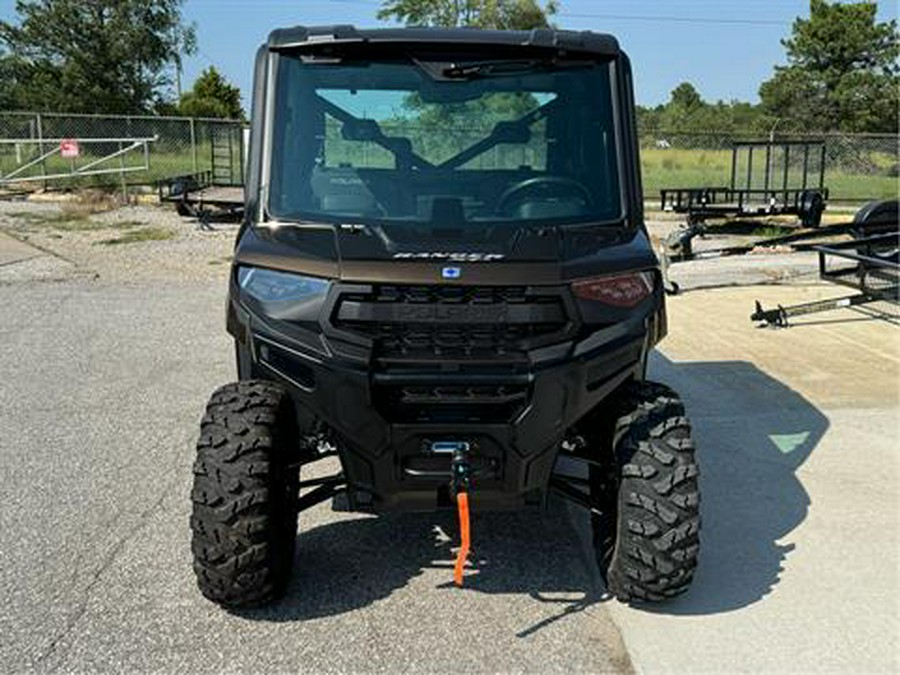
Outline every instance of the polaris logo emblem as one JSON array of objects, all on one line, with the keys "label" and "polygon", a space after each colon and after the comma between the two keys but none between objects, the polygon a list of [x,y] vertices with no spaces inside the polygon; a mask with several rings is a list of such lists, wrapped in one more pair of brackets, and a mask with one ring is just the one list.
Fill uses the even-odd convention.
[{"label": "polaris logo emblem", "polygon": [[460,267],[443,267],[442,270],[442,278],[444,279],[453,280],[461,278],[461,271],[462,271]]},{"label": "polaris logo emblem", "polygon": [[401,252],[393,254],[393,258],[397,260],[416,261],[435,261],[460,262],[489,262],[501,260],[505,258],[505,254],[493,253],[469,252]]},{"label": "polaris logo emblem", "polygon": [[506,322],[508,317],[508,308],[503,305],[471,305],[461,304],[457,305],[401,304],[399,305],[385,305],[383,309],[385,320],[393,320],[399,322],[434,323],[448,323],[452,324],[467,323],[482,324],[486,325]]}]

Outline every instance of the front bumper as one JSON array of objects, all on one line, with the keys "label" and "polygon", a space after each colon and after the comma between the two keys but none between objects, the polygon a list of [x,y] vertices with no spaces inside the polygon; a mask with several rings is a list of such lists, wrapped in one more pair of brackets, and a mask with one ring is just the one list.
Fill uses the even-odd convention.
[{"label": "front bumper", "polygon": [[[465,441],[471,446],[474,475],[471,500],[478,509],[505,509],[543,503],[560,443],[569,428],[629,378],[642,378],[647,351],[656,341],[662,328],[660,296],[649,300],[625,320],[563,343],[534,349],[526,369],[492,371],[489,365],[471,373],[452,368],[390,372],[372,366],[373,350],[345,337],[328,324],[319,331],[276,324],[242,306],[233,287],[228,310],[228,328],[237,341],[240,378],[272,379],[286,386],[296,404],[312,411],[329,426],[339,441],[340,457],[351,494],[351,503],[373,510],[429,510],[450,505],[450,458],[431,452],[433,442]],[[501,387],[502,392],[524,392],[520,405],[502,408],[510,417],[496,420],[441,419],[433,420],[411,419],[398,413],[391,392],[402,386],[420,387],[426,384],[428,393],[466,385]]]}]

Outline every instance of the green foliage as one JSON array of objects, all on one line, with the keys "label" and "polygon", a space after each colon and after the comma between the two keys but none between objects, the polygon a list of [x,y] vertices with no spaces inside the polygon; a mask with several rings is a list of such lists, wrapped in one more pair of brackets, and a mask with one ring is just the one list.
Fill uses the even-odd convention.
[{"label": "green foliage", "polygon": [[384,0],[381,10],[377,14],[378,18],[384,20],[395,20],[413,26],[432,26],[455,27],[464,26],[495,29],[515,29],[524,30],[550,26],[550,17],[557,13],[558,7],[556,0],[550,0],[542,7],[537,0]]},{"label": "green foliage", "polygon": [[[507,93],[491,93],[472,101],[451,105],[436,105],[423,102],[418,95],[411,94],[404,103],[404,111],[401,116],[389,122],[393,132],[405,135],[411,138],[416,149],[430,157],[443,160],[459,152],[468,144],[487,136],[497,122],[517,119],[538,106],[532,94],[511,92]],[[393,19],[412,26],[473,27],[487,29],[525,30],[550,27],[550,18],[558,12],[558,2],[549,0],[542,5],[536,0],[385,0],[377,18],[384,20]],[[449,127],[457,128],[456,143],[448,143],[447,133],[440,133]]]},{"label": "green foliage", "polygon": [[639,131],[664,130],[674,132],[706,132],[711,131],[734,132],[744,132],[751,130],[759,133],[764,131],[761,112],[758,107],[746,102],[732,101],[727,103],[720,101],[713,104],[704,101],[693,85],[685,82],[678,85],[672,92],[669,102],[654,108],[638,107],[638,119]]},{"label": "green foliage", "polygon": [[245,120],[245,116],[241,103],[241,94],[239,88],[231,84],[219,73],[215,67],[211,66],[197,78],[192,90],[183,94],[178,105],[178,114],[193,117],[203,117]]},{"label": "green foliage", "polygon": [[181,0],[17,0],[18,25],[0,20],[0,46],[4,51],[0,56],[0,103],[10,108],[99,113],[138,113],[152,110],[169,82],[165,71],[168,66],[179,61],[182,53],[190,53],[195,43],[194,28],[181,23]]},{"label": "green foliage", "polygon": [[[641,150],[641,158],[644,194],[648,201],[655,200],[661,188],[728,185],[731,167],[731,151],[725,149],[717,150],[669,148],[663,149],[647,144]],[[897,179],[883,172],[877,175],[862,172],[859,168],[829,165],[826,171],[825,183],[830,189],[833,201],[860,203],[874,199],[888,199],[897,197]]]},{"label": "green foliage", "polygon": [[14,84],[16,80],[16,74],[17,64],[14,58],[4,52],[0,46],[0,110],[5,109],[10,109],[15,107],[15,99]]},{"label": "green foliage", "polygon": [[697,110],[703,106],[703,102],[699,93],[691,83],[683,82],[676,87],[671,93],[671,105],[684,111],[689,113]]},{"label": "green foliage", "polygon": [[[474,100],[451,104],[431,104],[422,102],[416,93],[408,97],[400,114],[388,122],[391,133],[411,139],[414,150],[430,161],[441,163],[470,146],[488,137],[498,123],[515,121],[538,107],[540,102],[529,92],[489,92]],[[546,140],[544,136],[545,122],[540,121],[532,125],[530,142],[514,144],[530,158],[531,162],[519,161],[541,167],[545,162]],[[496,153],[475,158],[475,164],[480,168],[500,168],[486,166],[485,161],[497,160],[500,154]]]},{"label": "green foliage", "polygon": [[788,130],[805,131],[897,132],[897,111],[900,104],[900,45],[896,20],[878,23],[876,2],[830,3],[825,0],[811,0],[809,19],[798,18],[793,25],[792,36],[782,42],[787,51],[788,65],[776,67],[775,75],[760,86],[760,93],[763,109],[770,118],[783,120]]}]

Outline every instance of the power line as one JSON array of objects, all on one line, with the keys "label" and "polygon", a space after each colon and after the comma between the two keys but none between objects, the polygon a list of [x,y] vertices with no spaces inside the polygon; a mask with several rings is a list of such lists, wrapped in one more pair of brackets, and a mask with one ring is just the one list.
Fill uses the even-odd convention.
[{"label": "power line", "polygon": [[[568,18],[579,19],[594,19],[614,21],[635,21],[692,24],[708,24],[754,26],[790,26],[791,22],[775,20],[744,18],[724,18],[694,17],[663,15],[642,15],[600,14],[562,11],[553,16],[564,19]],[[305,7],[314,6],[318,8],[333,7],[338,7],[342,5],[353,5],[375,9],[379,9],[382,3],[377,0],[306,0]],[[287,5],[294,4],[293,0],[230,0],[241,4],[262,5],[268,4],[279,5]]]},{"label": "power line", "polygon": [[732,18],[712,18],[665,16],[635,15],[595,14],[589,14],[561,12],[556,16],[563,18],[582,18],[612,20],[622,20],[637,21],[691,23],[700,24],[724,24],[770,26],[785,26],[790,24],[783,21],[756,19]]}]

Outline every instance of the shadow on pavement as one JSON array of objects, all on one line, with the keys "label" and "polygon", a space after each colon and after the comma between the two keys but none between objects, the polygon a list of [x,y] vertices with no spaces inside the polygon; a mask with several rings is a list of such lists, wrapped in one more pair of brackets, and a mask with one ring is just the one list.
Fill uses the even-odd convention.
[{"label": "shadow on pavement", "polygon": [[[828,429],[828,419],[802,396],[745,361],[675,363],[656,353],[651,364],[651,378],[670,384],[682,394],[694,426],[701,466],[703,525],[700,567],[691,592],[665,605],[641,605],[647,611],[685,615],[727,612],[752,604],[768,594],[777,583],[792,543],[781,543],[805,518],[811,501],[795,473]],[[451,582],[456,523],[452,511],[427,514],[394,514],[346,519],[305,530],[303,514],[293,577],[284,599],[272,607],[240,613],[245,618],[261,621],[297,621],[343,614],[369,605],[392,594],[429,568],[441,568],[446,581],[434,586],[435,599],[456,591]],[[559,612],[518,633],[521,638],[605,599],[592,555],[586,552],[566,508],[556,503],[547,513],[473,513],[473,560],[478,572],[467,577],[464,592],[527,594],[541,602],[559,604]]]},{"label": "shadow on pavement", "polygon": [[457,533],[455,515],[450,512],[403,514],[388,514],[378,517],[362,517],[326,524],[303,532],[303,514],[293,575],[285,597],[274,606],[240,613],[246,619],[265,621],[297,621],[337,615],[362,608],[390,595],[430,568],[440,569],[443,580],[431,588],[436,602],[446,593],[527,594],[540,602],[560,605],[559,613],[519,632],[522,638],[557,620],[583,610],[604,597],[592,565],[562,504],[554,504],[548,512],[476,513],[472,514],[473,552],[463,591],[452,585],[452,571]]},{"label": "shadow on pavement", "polygon": [[775,588],[794,544],[790,540],[791,532],[805,520],[811,501],[796,472],[826,433],[829,423],[825,415],[801,395],[747,361],[700,362],[673,362],[655,353],[649,375],[676,388],[682,395],[693,424],[701,470],[702,518],[700,565],[691,591],[667,604],[644,607],[651,612],[684,615],[697,615],[733,611],[758,601]]}]

